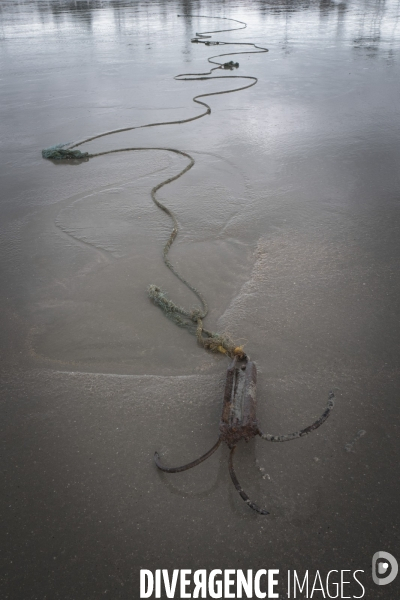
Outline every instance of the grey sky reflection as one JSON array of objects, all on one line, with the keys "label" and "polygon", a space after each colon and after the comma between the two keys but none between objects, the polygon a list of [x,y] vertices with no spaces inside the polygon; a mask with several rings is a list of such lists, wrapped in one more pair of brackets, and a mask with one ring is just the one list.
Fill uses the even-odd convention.
[{"label": "grey sky reflection", "polygon": [[[308,45],[323,35],[327,44],[333,42],[353,47],[357,51],[365,52],[369,57],[376,57],[381,52],[393,61],[400,44],[399,15],[399,0],[389,0],[361,1],[350,4],[328,0],[313,2],[298,0],[279,2],[256,0],[250,4],[241,1],[233,7],[224,2],[193,2],[189,0],[174,2],[164,0],[141,2],[133,2],[122,0],[75,0],[41,1],[31,2],[4,2],[1,7],[2,41],[10,41],[28,33],[30,37],[37,35],[50,34],[52,30],[66,30],[80,28],[96,37],[105,35],[107,31],[114,35],[128,35],[134,31],[149,36],[159,33],[166,35],[173,34],[173,28],[166,24],[178,13],[186,17],[182,20],[187,34],[183,50],[186,60],[190,60],[192,48],[189,39],[206,21],[189,15],[201,14],[241,18],[245,14],[249,27],[253,25],[262,26],[265,40],[270,44],[278,44],[286,55],[297,46],[302,45],[306,40]],[[148,17],[148,26],[144,26],[144,17]],[[301,16],[308,12],[306,20]]]}]

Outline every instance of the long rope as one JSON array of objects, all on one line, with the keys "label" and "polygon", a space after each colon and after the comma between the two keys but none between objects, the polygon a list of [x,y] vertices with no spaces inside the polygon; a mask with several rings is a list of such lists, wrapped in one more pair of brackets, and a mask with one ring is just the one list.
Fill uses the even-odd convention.
[{"label": "long rope", "polygon": [[[268,49],[249,43],[214,41],[209,40],[211,34],[247,28],[246,23],[237,20],[224,17],[211,17],[217,19],[233,21],[242,25],[242,27],[215,30],[196,33],[196,37],[192,39],[192,43],[202,43],[208,46],[213,45],[220,45],[251,46],[256,50],[237,52],[230,52],[217,55],[208,58],[208,63],[218,65],[206,73],[189,73],[176,75],[174,79],[178,81],[190,81],[224,79],[244,79],[252,81],[243,86],[225,90],[197,95],[193,97],[193,101],[207,109],[200,114],[186,119],[154,123],[117,129],[101,133],[70,144],[61,144],[42,150],[42,157],[51,160],[79,159],[87,159],[119,152],[154,150],[172,152],[189,160],[188,164],[178,174],[163,181],[152,188],[151,195],[153,202],[170,217],[173,223],[173,229],[163,249],[163,259],[165,264],[181,282],[193,292],[200,302],[201,307],[189,311],[177,305],[167,297],[165,293],[156,285],[150,285],[148,291],[150,297],[165,313],[172,320],[178,325],[187,329],[196,335],[198,342],[207,349],[225,354],[232,358],[236,355],[240,358],[246,358],[243,347],[236,344],[225,334],[220,334],[206,330],[203,325],[203,321],[208,312],[208,305],[202,293],[182,276],[169,260],[168,255],[171,247],[178,234],[178,222],[174,214],[163,204],[157,198],[156,193],[164,186],[176,180],[182,176],[194,166],[195,162],[194,158],[186,152],[177,149],[157,147],[155,148],[133,147],[94,153],[83,152],[76,149],[82,145],[109,135],[145,128],[186,123],[199,119],[211,114],[211,108],[202,98],[231,93],[247,89],[255,85],[259,79],[252,76],[238,75],[212,76],[213,71],[220,69],[231,70],[238,68],[240,63],[231,61],[222,63],[212,59],[235,55],[268,52]],[[200,18],[210,18],[203,15],[196,15]]]}]

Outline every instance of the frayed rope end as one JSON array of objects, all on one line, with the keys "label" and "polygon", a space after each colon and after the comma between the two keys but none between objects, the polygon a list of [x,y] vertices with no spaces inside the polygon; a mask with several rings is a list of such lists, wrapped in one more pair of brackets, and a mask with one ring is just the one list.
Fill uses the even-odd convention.
[{"label": "frayed rope end", "polygon": [[89,153],[85,152],[83,153],[79,150],[72,150],[63,148],[68,144],[59,144],[42,150],[42,157],[46,159],[58,160],[67,159],[81,159],[89,157]]}]

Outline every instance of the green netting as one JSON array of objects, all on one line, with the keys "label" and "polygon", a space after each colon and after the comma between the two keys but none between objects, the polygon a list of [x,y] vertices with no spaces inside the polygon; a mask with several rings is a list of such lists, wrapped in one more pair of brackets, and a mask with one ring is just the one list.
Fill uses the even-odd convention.
[{"label": "green netting", "polygon": [[42,150],[42,157],[46,159],[60,160],[65,159],[81,159],[89,157],[89,152],[82,152],[79,150],[72,150],[64,147],[69,144],[58,144]]}]

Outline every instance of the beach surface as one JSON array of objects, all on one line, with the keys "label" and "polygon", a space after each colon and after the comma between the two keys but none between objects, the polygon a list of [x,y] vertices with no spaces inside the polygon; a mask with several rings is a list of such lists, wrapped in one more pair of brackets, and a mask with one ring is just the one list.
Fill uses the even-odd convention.
[{"label": "beach surface", "polygon": [[[109,1],[2,1],[0,19],[1,100],[0,309],[2,488],[2,599],[86,600],[139,598],[139,569],[271,569],[327,572],[333,569],[364,570],[365,598],[395,600],[400,583],[376,587],[371,578],[372,555],[382,549],[399,558],[399,460],[400,46],[399,2],[281,2]],[[169,260],[206,298],[210,308],[204,327],[230,335],[258,365],[258,420],[263,432],[283,435],[311,424],[324,411],[330,391],[335,395],[335,409],[322,428],[289,444],[269,444],[261,439],[239,443],[235,457],[238,478],[251,499],[269,510],[270,516],[257,515],[243,502],[230,481],[226,445],[198,468],[181,474],[160,473],[152,460],[156,449],[168,465],[182,465],[205,453],[217,440],[228,358],[204,352],[194,337],[168,320],[146,295],[149,284],[159,285],[178,304],[192,310],[199,301],[163,264],[162,251],[172,229],[171,219],[152,203],[150,189],[187,166],[184,157],[158,149],[116,153],[82,161],[47,161],[41,157],[42,148],[80,140],[115,129],[190,118],[204,111],[191,100],[197,94],[229,90],[243,80],[175,81],[175,74],[208,72],[208,57],[242,48],[190,43],[197,32],[241,26],[214,16],[246,21],[248,28],[212,34],[212,40],[258,44],[270,52],[224,58],[239,62],[239,69],[215,74],[258,77],[258,84],[246,90],[210,97],[211,114],[189,123],[140,129],[101,138],[79,148],[89,154],[127,147],[174,148],[190,154],[196,162],[190,172],[158,191],[158,197],[176,216],[180,230]],[[348,585],[346,592],[359,596],[361,587]],[[284,576],[279,597],[287,598]]]}]

